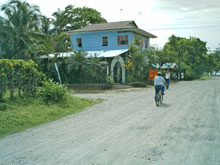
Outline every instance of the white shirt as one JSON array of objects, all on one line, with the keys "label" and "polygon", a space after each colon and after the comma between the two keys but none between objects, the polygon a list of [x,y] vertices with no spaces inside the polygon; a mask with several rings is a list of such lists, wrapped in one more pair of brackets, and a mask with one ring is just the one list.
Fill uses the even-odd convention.
[{"label": "white shirt", "polygon": [[170,79],[170,73],[166,73],[165,77],[166,79]]},{"label": "white shirt", "polygon": [[161,76],[155,76],[154,81],[154,86],[159,85],[164,85],[165,81],[163,77]]}]

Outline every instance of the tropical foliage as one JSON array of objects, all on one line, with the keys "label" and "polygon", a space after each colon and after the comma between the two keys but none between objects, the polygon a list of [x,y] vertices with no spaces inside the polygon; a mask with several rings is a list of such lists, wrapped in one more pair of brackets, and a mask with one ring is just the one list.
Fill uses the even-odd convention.
[{"label": "tropical foliage", "polygon": [[170,37],[168,42],[164,45],[164,50],[168,51],[174,60],[177,64],[179,69],[179,72],[184,72],[185,74],[185,78],[188,79],[192,79],[199,78],[203,73],[208,71],[207,68],[207,59],[209,59],[207,55],[207,51],[206,42],[200,40],[199,38],[191,37],[189,39],[185,38],[177,37],[173,35],[173,36]]},{"label": "tropical foliage", "polygon": [[21,96],[23,91],[23,94],[29,95],[33,94],[36,90],[35,90],[38,85],[39,81],[45,76],[40,72],[38,71],[37,66],[32,60],[27,61],[19,60],[14,60],[2,59],[0,62],[0,100],[2,100],[5,93],[7,89],[10,91],[10,98],[13,99],[14,97],[14,93],[17,89],[18,95]]},{"label": "tropical foliage", "polygon": [[[58,81],[57,74],[54,66],[54,62],[58,64],[61,77],[64,83],[106,83],[106,59],[102,59],[97,57],[89,57],[85,52],[81,51],[75,52],[71,49],[72,47],[70,37],[66,32],[89,25],[93,23],[102,23],[106,22],[99,12],[94,9],[85,7],[77,8],[69,4],[63,11],[59,9],[53,14],[53,18],[49,18],[42,16],[38,7],[21,0],[10,0],[8,3],[0,7],[0,41],[2,48],[3,58],[12,59],[23,59],[27,60],[31,59],[39,65],[39,69],[49,78],[52,78],[56,81]],[[176,63],[178,66],[178,72],[185,72],[185,79],[192,79],[199,78],[203,73],[207,72],[212,73],[213,71],[218,72],[220,69],[220,62],[219,48],[209,54],[205,42],[195,37],[186,38],[180,37],[172,35],[162,49],[152,47],[147,51],[143,49],[143,40],[140,36],[136,36],[134,42],[130,45],[129,54],[130,54],[125,60],[126,62],[124,66],[126,70],[126,81],[129,82],[143,81],[147,79],[148,71],[153,68],[153,64],[157,63],[161,66],[165,63]],[[67,52],[72,50],[74,53],[70,58],[63,57],[59,57],[62,52]],[[49,58],[49,53],[50,54],[55,54],[55,58]],[[38,58],[43,55],[48,58]],[[3,85],[1,90],[4,91]]]},{"label": "tropical foliage", "polygon": [[69,82],[72,83],[80,83],[78,84],[87,83],[100,83],[105,81],[105,65],[101,63],[101,61],[102,59],[95,56],[89,57],[88,56],[86,52],[82,51],[77,51],[67,60],[68,65],[67,65],[69,73],[69,78],[70,76]]},{"label": "tropical foliage", "polygon": [[50,80],[45,80],[42,82],[43,86],[39,89],[38,94],[39,97],[43,99],[43,101],[47,103],[51,101],[51,102],[58,103],[64,101],[67,94],[67,90],[64,86],[60,86],[59,83],[54,83],[52,79],[48,79]]},{"label": "tropical foliage", "polygon": [[0,42],[2,43],[3,55],[6,58],[10,58],[29,59],[32,52],[32,45],[37,43],[37,39],[41,36],[39,32],[39,28],[41,16],[39,8],[37,6],[33,6],[24,1],[15,0],[11,0],[8,4],[3,5],[0,9],[1,13],[0,18]]},{"label": "tropical foliage", "polygon": [[107,22],[101,15],[101,13],[96,10],[91,8],[85,7],[79,8],[81,7],[75,8],[73,7],[75,6],[69,5],[63,11],[59,9],[58,10],[58,11],[53,13],[53,15],[55,18],[53,21],[56,29],[58,33],[73,30],[84,27],[90,24],[99,23],[103,23]]}]

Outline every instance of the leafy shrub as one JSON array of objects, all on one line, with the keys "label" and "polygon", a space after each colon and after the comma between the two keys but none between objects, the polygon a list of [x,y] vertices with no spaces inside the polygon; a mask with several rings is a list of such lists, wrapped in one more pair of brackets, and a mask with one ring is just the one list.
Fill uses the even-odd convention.
[{"label": "leafy shrub", "polygon": [[187,69],[185,72],[185,78],[184,76],[185,80],[191,80],[196,79],[196,76],[195,72],[191,69]]},{"label": "leafy shrub", "polygon": [[206,74],[205,74],[201,76],[200,75],[200,80],[207,80],[211,79],[211,76]]},{"label": "leafy shrub", "polygon": [[110,75],[106,77],[106,83],[109,84],[114,84],[114,81],[112,75]]},{"label": "leafy shrub", "polygon": [[113,88],[114,81],[112,76],[110,75],[106,77],[106,82],[102,87],[102,89],[109,89]]},{"label": "leafy shrub", "polygon": [[40,88],[38,92],[38,96],[39,96],[47,103],[51,101],[52,102],[56,102],[58,103],[65,100],[67,95],[67,91],[66,87],[62,86],[57,83],[53,82],[52,79],[49,79],[47,82],[46,80],[42,82],[43,86],[43,87]]},{"label": "leafy shrub", "polygon": [[20,97],[22,92],[23,91],[26,95],[30,95],[33,94],[38,83],[44,75],[40,72],[38,71],[38,67],[36,63],[35,62],[31,60],[27,61],[14,59],[11,60],[7,59],[0,59],[0,101],[2,101],[4,96],[7,89],[10,91],[10,98],[13,99],[14,95],[14,93],[17,88],[18,94]]},{"label": "leafy shrub", "polygon": [[0,111],[4,111],[10,109],[10,105],[6,103],[0,103]]}]

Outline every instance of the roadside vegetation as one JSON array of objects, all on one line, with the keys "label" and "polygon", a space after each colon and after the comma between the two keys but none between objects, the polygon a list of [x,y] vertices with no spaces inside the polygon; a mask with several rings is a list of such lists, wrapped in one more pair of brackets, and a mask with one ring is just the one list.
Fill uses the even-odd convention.
[{"label": "roadside vegetation", "polygon": [[9,91],[4,98],[4,102],[0,102],[0,138],[7,135],[25,130],[29,128],[33,127],[52,121],[56,120],[61,118],[81,111],[87,107],[101,102],[101,100],[82,99],[68,95],[66,98],[66,100],[58,103],[51,102],[45,103],[42,99],[34,97],[22,97],[22,98],[15,96],[16,97],[12,100],[9,99]]},{"label": "roadside vegetation", "polygon": [[4,59],[0,61],[0,104],[0,137],[5,136],[9,134],[17,132],[51,121],[55,120],[60,118],[80,111],[84,109],[89,106],[93,105],[100,102],[102,100],[93,100],[76,98],[71,96],[65,86],[62,86],[55,82],[51,79],[47,79],[44,74],[38,71],[38,66],[31,60],[27,61],[21,60],[12,60]]},{"label": "roadside vegetation", "polygon": [[208,80],[212,78],[212,76],[207,74],[205,74],[201,76],[200,79],[201,80]]}]

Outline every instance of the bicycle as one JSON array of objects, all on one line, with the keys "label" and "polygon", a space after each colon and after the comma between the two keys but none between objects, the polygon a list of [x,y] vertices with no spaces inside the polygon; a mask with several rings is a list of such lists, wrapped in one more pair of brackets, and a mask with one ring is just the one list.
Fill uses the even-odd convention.
[{"label": "bicycle", "polygon": [[157,94],[156,99],[156,106],[160,106],[158,105],[163,104],[163,96],[161,92],[161,89],[160,89]]}]

